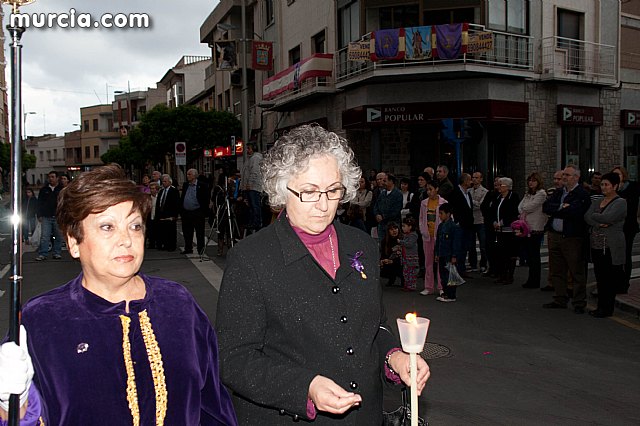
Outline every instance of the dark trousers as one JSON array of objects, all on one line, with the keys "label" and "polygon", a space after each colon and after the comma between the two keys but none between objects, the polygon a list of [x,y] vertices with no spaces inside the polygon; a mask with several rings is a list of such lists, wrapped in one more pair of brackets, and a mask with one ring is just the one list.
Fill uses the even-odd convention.
[{"label": "dark trousers", "polygon": [[478,268],[477,253],[475,246],[475,242],[477,236],[477,240],[478,238],[481,257],[480,258],[480,267],[487,267],[486,239],[485,224],[474,224],[473,234],[471,244],[469,251],[469,263],[472,269]]},{"label": "dark trousers", "polygon": [[574,307],[580,307],[584,308],[586,305],[586,268],[584,238],[580,237],[565,237],[561,234],[556,232],[550,231],[548,234],[549,268],[553,285],[555,290],[554,301],[559,304],[566,305],[569,300],[567,293],[567,272],[568,270],[573,278],[573,295],[572,302]]},{"label": "dark trousers", "polygon": [[147,245],[147,247],[152,249],[159,248],[159,243],[157,240],[158,233],[157,224],[157,220],[148,218],[146,225],[146,230],[145,234]]},{"label": "dark trousers", "polygon": [[632,232],[625,232],[625,244],[626,242],[625,259],[624,274],[622,278],[622,281],[617,290],[618,293],[627,293],[629,286],[629,282],[633,265],[632,264],[632,255],[633,245],[634,239],[636,234]]},{"label": "dark trousers", "polygon": [[594,266],[594,273],[597,281],[598,299],[598,305],[597,309],[604,314],[609,316],[613,314],[615,302],[617,283],[624,279],[623,265],[613,265],[610,251],[608,248],[604,250],[591,248],[591,256]]},{"label": "dark trousers", "polygon": [[388,279],[387,285],[391,286],[395,284],[396,278],[401,278],[401,285],[403,285],[402,280],[403,282],[403,271],[400,259],[393,259],[393,263],[381,265],[380,276]]},{"label": "dark trousers", "polygon": [[[475,256],[475,233],[473,228],[462,228],[462,253],[457,254],[457,261],[456,266],[461,275],[466,274],[466,268],[465,261],[467,257],[467,253],[473,251]],[[471,259],[471,254],[469,254],[469,259]],[[474,267],[473,263],[471,266]]]},{"label": "dark trousers", "polygon": [[157,228],[158,232],[156,240],[159,244],[161,249],[169,251],[175,251],[177,243],[177,226],[175,220],[167,219],[158,220],[158,224]]},{"label": "dark trousers", "polygon": [[495,231],[492,225],[488,225],[490,226],[485,226],[485,245],[487,258],[489,267],[489,271],[494,275],[496,274],[498,268],[496,268],[496,254],[498,250],[497,236]]},{"label": "dark trousers", "polygon": [[457,286],[449,286],[447,285],[449,278],[449,271],[447,268],[447,264],[451,259],[439,257],[438,262],[438,271],[440,275],[443,289],[446,298],[451,299],[456,299],[456,292]]},{"label": "dark trousers", "polygon": [[201,253],[205,245],[204,241],[205,219],[205,214],[202,210],[199,209],[195,210],[183,210],[181,215],[182,217],[182,227],[185,244],[184,251],[193,251],[193,236],[195,231],[197,243],[197,249],[198,253]]},{"label": "dark trousers", "polygon": [[528,275],[527,284],[534,284],[539,287],[541,278],[541,255],[540,257],[541,244],[544,236],[544,232],[536,232],[527,237],[521,238],[525,250],[527,254],[528,264]]}]

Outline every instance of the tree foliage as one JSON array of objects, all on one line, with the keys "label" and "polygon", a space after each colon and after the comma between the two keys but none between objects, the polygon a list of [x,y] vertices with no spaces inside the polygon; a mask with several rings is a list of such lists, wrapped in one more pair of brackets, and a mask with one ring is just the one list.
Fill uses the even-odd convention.
[{"label": "tree foliage", "polygon": [[[0,166],[5,174],[8,174],[10,170],[12,158],[11,157],[11,145],[7,143],[8,144],[0,144]],[[30,169],[33,169],[36,165],[36,156],[27,153],[26,149],[22,148],[21,154],[22,162],[21,160],[22,169],[23,173]]]},{"label": "tree foliage", "polygon": [[139,125],[130,131],[128,136],[121,139],[118,147],[111,149],[101,157],[103,163],[116,162],[126,167],[130,165],[140,169],[147,164],[163,163],[166,154],[173,156],[174,150],[174,144],[179,141],[187,143],[187,165],[203,156],[203,149],[209,149],[218,146],[229,145],[230,137],[239,135],[241,131],[241,124],[233,114],[227,112],[213,111],[205,112],[194,106],[182,106],[175,108],[169,108],[164,105],[158,105],[141,117]]}]

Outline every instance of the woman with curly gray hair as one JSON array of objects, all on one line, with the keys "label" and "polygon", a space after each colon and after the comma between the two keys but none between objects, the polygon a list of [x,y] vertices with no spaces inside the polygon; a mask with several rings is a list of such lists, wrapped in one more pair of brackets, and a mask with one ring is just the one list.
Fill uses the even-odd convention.
[{"label": "woman with curly gray hair", "polygon": [[[362,231],[334,220],[338,205],[355,197],[361,172],[345,139],[316,125],[303,125],[282,136],[265,156],[262,165],[264,184],[271,206],[283,209],[274,224],[244,239],[230,251],[220,291],[217,316],[223,382],[232,390],[240,425],[281,424],[283,414],[320,424],[382,424],[382,380],[410,383],[409,356],[401,350],[398,341],[387,324],[381,297],[377,243]],[[418,392],[422,391],[429,375],[429,367],[420,357],[418,367]]]}]

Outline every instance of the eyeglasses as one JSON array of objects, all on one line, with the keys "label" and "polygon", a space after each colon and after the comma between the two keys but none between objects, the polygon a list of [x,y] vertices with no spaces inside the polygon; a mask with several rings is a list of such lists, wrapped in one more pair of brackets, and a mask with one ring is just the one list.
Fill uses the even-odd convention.
[{"label": "eyeglasses", "polygon": [[287,189],[297,197],[299,198],[301,202],[316,202],[320,201],[322,194],[326,194],[327,200],[339,200],[343,197],[346,189],[342,186],[335,188],[330,189],[326,191],[302,191],[298,192],[292,189],[287,186]]}]

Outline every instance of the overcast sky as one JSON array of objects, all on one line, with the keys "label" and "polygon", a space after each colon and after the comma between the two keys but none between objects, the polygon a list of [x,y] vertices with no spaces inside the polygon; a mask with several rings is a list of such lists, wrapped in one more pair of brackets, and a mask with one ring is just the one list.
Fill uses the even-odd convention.
[{"label": "overcast sky", "polygon": [[[21,13],[67,13],[74,7],[77,16],[82,13],[90,13],[94,19],[105,13],[145,13],[149,15],[152,26],[146,29],[69,29],[28,28],[22,38],[23,67],[22,100],[25,112],[36,112],[27,117],[26,128],[28,135],[41,135],[45,133],[55,133],[59,135],[78,129],[73,123],[80,123],[80,107],[113,102],[114,91],[126,89],[129,81],[132,91],[154,86],[168,70],[176,64],[183,55],[210,55],[210,49],[199,41],[199,28],[219,0],[113,0],[100,2],[73,0],[38,0],[33,4],[22,7]],[[6,77],[10,96],[10,34],[5,29]],[[10,7],[4,6],[5,18],[4,27],[9,21]]]}]

